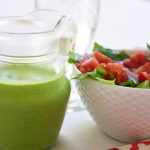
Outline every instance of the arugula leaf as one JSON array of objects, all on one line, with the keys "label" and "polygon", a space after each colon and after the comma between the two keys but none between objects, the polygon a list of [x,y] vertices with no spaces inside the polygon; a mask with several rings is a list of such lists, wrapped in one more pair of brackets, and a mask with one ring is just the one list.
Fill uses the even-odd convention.
[{"label": "arugula leaf", "polygon": [[139,88],[145,88],[149,89],[150,87],[150,81],[149,80],[145,80],[145,81],[141,83],[136,87]]},{"label": "arugula leaf", "polygon": [[147,45],[147,47],[150,51],[150,44],[148,42]]},{"label": "arugula leaf", "polygon": [[121,86],[130,87],[136,87],[140,84],[134,80],[129,80],[125,82],[123,82],[120,84]]},{"label": "arugula leaf", "polygon": [[129,58],[129,57],[125,51],[122,51],[118,52],[111,49],[105,48],[97,43],[94,43],[94,47],[93,50],[95,51],[96,50],[109,57],[113,59],[113,60],[120,61],[126,59],[124,58]]},{"label": "arugula leaf", "polygon": [[78,62],[79,62],[79,61],[81,57],[82,56],[78,54],[71,51],[68,52],[69,58],[68,59],[68,63],[73,63],[74,64]]}]

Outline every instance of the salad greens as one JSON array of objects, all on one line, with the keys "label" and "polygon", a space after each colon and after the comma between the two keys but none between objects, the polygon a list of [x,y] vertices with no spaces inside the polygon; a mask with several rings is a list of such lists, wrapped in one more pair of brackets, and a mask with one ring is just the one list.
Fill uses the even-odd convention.
[{"label": "salad greens", "polygon": [[121,86],[132,87],[136,87],[140,84],[136,81],[134,80],[129,80],[125,82],[123,82],[120,84]]},{"label": "salad greens", "polygon": [[[77,79],[90,78],[98,81],[104,83],[108,84],[115,85],[115,78],[113,74],[109,73],[110,77],[110,79],[108,80],[105,79],[105,76],[107,73],[108,72],[101,67],[97,67],[91,72],[81,73],[76,75],[73,79]],[[97,43],[94,43],[94,46],[93,51],[98,51],[105,55],[109,57],[113,60],[118,61],[125,60],[123,59],[129,58],[129,57],[125,51],[121,51],[117,52],[111,49],[105,48]],[[146,80],[143,82],[142,83],[133,79],[128,79],[128,81],[120,83],[120,86],[122,86],[136,88],[150,88],[150,81],[148,80]],[[83,58],[82,55],[80,55],[71,51],[67,54],[69,55],[68,62],[74,64],[79,63],[81,58]],[[147,47],[150,51],[150,44],[147,43]]]},{"label": "salad greens", "polygon": [[93,47],[94,52],[95,50],[100,52],[105,55],[113,59],[113,60],[120,61],[126,59],[124,58],[129,58],[129,57],[126,52],[122,50],[122,51],[117,52],[111,49],[105,48],[97,43],[94,43],[94,49]]},{"label": "salad greens", "polygon": [[147,47],[150,51],[150,44],[148,42],[147,45]]},{"label": "salad greens", "polygon": [[[79,79],[79,80],[87,77],[98,81],[102,83],[113,85],[115,85],[115,79],[112,73],[111,76],[111,80],[105,80],[104,77],[107,73],[103,68],[99,67],[96,67],[94,71],[85,73],[78,74],[74,77],[72,78],[75,79]],[[134,80],[129,80],[125,82],[123,82],[119,85],[122,86],[136,88],[141,88],[145,89],[150,88],[150,81],[147,80],[141,83]]]},{"label": "salad greens", "polygon": [[145,81],[141,83],[136,87],[139,88],[148,88],[146,89],[150,88],[150,81],[149,80],[145,80]]},{"label": "salad greens", "polygon": [[83,73],[79,74],[72,78],[75,79],[82,79],[86,77],[88,77],[95,80],[99,81],[103,83],[114,85],[115,85],[115,79],[113,75],[111,73],[111,80],[105,80],[104,77],[107,73],[103,68],[99,67],[95,68],[95,70],[91,72]]},{"label": "salad greens", "polygon": [[129,80],[125,82],[123,82],[119,85],[123,86],[130,87],[136,88],[134,87],[139,88],[145,88],[143,89],[147,88],[150,88],[150,81],[149,80],[145,80],[145,81],[141,83],[134,80]]},{"label": "salad greens", "polygon": [[69,51],[68,56],[69,54],[68,62],[71,63],[75,64],[75,63],[79,62],[79,61],[82,56],[78,54],[71,51]]}]

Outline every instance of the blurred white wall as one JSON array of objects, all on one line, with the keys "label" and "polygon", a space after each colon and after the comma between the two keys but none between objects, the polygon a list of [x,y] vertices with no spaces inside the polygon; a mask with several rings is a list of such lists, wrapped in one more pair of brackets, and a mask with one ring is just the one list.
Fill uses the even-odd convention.
[{"label": "blurred white wall", "polygon": [[147,45],[145,43],[149,41],[150,43],[150,0],[101,0],[101,5],[100,20],[95,40],[101,43],[107,47],[120,48],[132,48],[136,46],[143,46]]},{"label": "blurred white wall", "polygon": [[[96,19],[100,19],[98,29],[96,34],[95,41],[99,42],[107,47],[118,48],[131,48],[137,46],[145,46],[146,42],[150,41],[150,18],[149,20],[150,12],[150,0],[101,0],[101,8],[100,17]],[[4,16],[15,15],[20,15],[30,11],[34,9],[34,0],[0,0],[0,17]]]},{"label": "blurred white wall", "polygon": [[0,17],[9,16],[13,16],[22,15],[34,9],[34,0],[0,0]]}]

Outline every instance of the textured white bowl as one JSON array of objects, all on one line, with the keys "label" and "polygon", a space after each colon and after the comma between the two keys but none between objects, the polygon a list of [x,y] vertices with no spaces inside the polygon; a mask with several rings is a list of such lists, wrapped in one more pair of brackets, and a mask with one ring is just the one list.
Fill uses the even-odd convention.
[{"label": "textured white bowl", "polygon": [[[85,78],[80,80],[76,80],[78,90],[82,100],[86,107],[88,111],[97,124],[103,131],[103,132],[112,137],[121,141],[128,142],[132,142],[138,140],[146,139],[146,138],[150,137],[150,89],[143,89],[123,87],[115,85],[110,85],[99,82],[88,78]],[[76,73],[80,73],[79,72],[76,68],[75,71]]]}]

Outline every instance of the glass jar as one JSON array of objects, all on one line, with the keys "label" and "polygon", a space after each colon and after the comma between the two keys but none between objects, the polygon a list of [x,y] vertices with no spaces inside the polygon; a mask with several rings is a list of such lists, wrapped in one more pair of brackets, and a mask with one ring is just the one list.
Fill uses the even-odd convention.
[{"label": "glass jar", "polygon": [[[49,11],[39,10],[22,17],[15,17],[1,18],[0,21],[0,140],[0,149],[5,150],[41,150],[51,146],[55,143],[61,127],[64,117],[70,93],[70,85],[68,79],[63,75],[62,70],[59,66],[57,59],[61,27],[62,23],[66,17],[55,11]],[[47,16],[46,19],[42,16]]]}]

